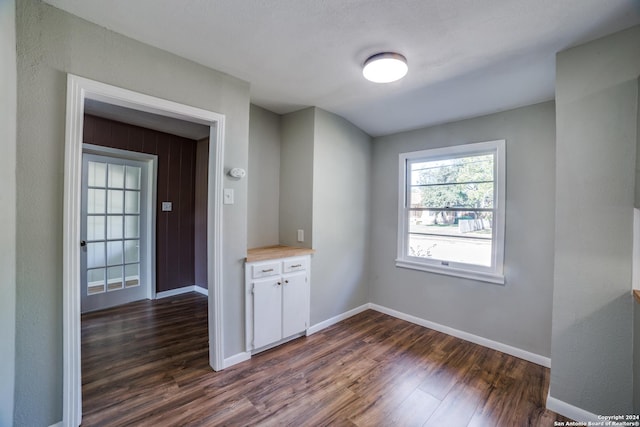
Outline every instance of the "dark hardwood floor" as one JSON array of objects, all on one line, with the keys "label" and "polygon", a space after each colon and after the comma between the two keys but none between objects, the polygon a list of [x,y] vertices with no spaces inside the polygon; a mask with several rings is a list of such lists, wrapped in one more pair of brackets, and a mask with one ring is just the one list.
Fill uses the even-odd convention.
[{"label": "dark hardwood floor", "polygon": [[308,337],[304,337],[255,356],[250,360],[217,373],[208,367],[207,298],[194,293],[154,301],[143,301],[82,316],[82,366],[83,426],[151,425],[156,426],[243,426],[248,425],[289,426],[553,426],[554,422],[568,420],[544,408],[550,370],[523,360],[373,311],[367,311]]}]

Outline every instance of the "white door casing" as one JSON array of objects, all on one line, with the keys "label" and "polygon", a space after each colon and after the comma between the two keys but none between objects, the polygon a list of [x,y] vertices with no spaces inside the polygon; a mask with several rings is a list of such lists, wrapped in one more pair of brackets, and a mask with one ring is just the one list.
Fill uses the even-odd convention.
[{"label": "white door casing", "polygon": [[83,137],[84,100],[90,99],[127,108],[210,126],[210,144],[208,168],[207,271],[208,285],[209,361],[214,370],[224,369],[222,280],[223,276],[222,257],[222,196],[225,116],[221,114],[142,94],[77,76],[68,73],[67,80],[63,214],[63,420],[63,426],[79,426],[82,418],[80,338],[80,298],[81,184]]}]

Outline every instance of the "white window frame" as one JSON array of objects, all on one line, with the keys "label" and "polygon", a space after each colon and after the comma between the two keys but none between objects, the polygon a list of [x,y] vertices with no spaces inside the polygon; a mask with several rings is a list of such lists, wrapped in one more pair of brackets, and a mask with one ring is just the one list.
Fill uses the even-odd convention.
[{"label": "white window frame", "polygon": [[[501,140],[458,145],[399,154],[398,240],[396,266],[400,267],[500,284],[505,284],[504,269],[505,204],[506,174],[506,140]],[[443,160],[448,158],[469,156],[489,153],[495,153],[494,170],[494,222],[492,232],[492,261],[490,267],[485,266],[411,256],[408,254],[409,222],[409,200],[408,187],[409,179],[408,162],[417,160],[426,161]]]}]

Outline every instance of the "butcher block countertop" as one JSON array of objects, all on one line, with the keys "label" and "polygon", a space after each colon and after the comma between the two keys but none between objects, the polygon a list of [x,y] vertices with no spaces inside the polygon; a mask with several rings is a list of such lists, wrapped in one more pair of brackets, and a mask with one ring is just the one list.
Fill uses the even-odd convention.
[{"label": "butcher block countertop", "polygon": [[306,255],[315,253],[315,250],[307,248],[279,245],[265,247],[248,249],[247,253],[246,262],[252,262],[259,261],[282,258]]}]

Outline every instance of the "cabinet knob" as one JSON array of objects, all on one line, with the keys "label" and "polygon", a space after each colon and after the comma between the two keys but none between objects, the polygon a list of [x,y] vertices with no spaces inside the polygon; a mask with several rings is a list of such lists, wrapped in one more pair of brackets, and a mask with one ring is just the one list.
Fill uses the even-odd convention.
[{"label": "cabinet knob", "polygon": [[283,284],[279,281],[278,280],[277,285],[281,285]]},{"label": "cabinet knob", "polygon": [[287,280],[285,280],[285,283],[289,283],[289,281]]}]

